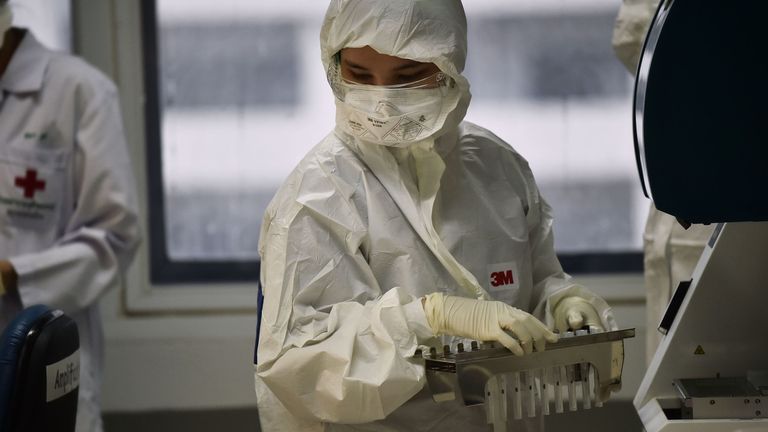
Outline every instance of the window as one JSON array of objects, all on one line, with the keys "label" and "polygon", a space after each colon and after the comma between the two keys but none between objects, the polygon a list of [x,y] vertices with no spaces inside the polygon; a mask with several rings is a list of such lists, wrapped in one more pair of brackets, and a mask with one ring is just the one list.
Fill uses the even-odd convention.
[{"label": "window", "polygon": [[500,102],[525,99],[547,101],[556,103],[566,99],[620,99],[625,100],[631,90],[629,76],[611,51],[610,40],[615,14],[612,10],[586,14],[567,10],[559,13],[539,14],[533,13],[470,17],[469,29],[470,53],[466,72],[471,80],[474,96],[482,100],[495,100]]},{"label": "window", "polygon": [[231,112],[246,109],[275,109],[295,107],[299,101],[298,50],[296,37],[297,27],[294,22],[267,22],[260,20],[245,20],[241,22],[229,23],[214,21],[175,22],[171,20],[160,22],[160,67],[164,112],[169,113],[182,113],[205,110]]},{"label": "window", "polygon": [[[327,126],[309,134],[297,125],[312,112],[323,111],[317,105],[332,107],[331,96],[321,104],[313,104],[312,92],[307,92],[306,52],[316,45],[322,11],[318,7],[311,20],[303,16],[296,1],[289,7],[248,1],[230,0],[224,4],[183,0],[159,0],[143,2],[146,81],[148,89],[148,150],[151,278],[154,283],[255,281],[259,276],[258,239],[261,219],[267,205],[282,180],[308,149],[329,131]],[[331,114],[325,119],[316,115],[318,124],[331,125]],[[312,45],[308,44],[307,28],[314,25]],[[321,81],[315,88],[327,88]]]},{"label": "window", "polygon": [[[302,156],[333,128],[335,105],[320,62],[318,35],[327,2],[288,0],[281,2],[174,0],[143,0],[147,108],[151,277],[154,283],[252,281],[258,278],[258,236],[263,213],[274,192]],[[543,0],[519,9],[502,0],[465,3],[469,22],[470,53],[466,73],[472,85],[473,99],[467,119],[486,127],[509,142],[530,161],[544,195],[555,210],[556,245],[566,270],[573,272],[637,271],[641,269],[640,234],[645,211],[637,178],[631,136],[631,79],[611,51],[610,38],[618,4],[604,0],[584,0],[573,6],[557,0]]]},{"label": "window", "polygon": [[525,10],[496,10],[492,13],[467,5],[469,25],[469,56],[466,73],[472,85],[473,100],[467,118],[488,128],[514,146],[530,163],[543,195],[554,209],[556,249],[566,270],[573,273],[637,272],[642,270],[641,235],[648,204],[642,197],[641,187],[637,179],[631,134],[631,95],[633,88],[631,77],[614,55],[610,42],[617,6],[595,1],[568,9],[563,2],[547,1],[562,7]]},{"label": "window", "polygon": [[[271,151],[259,144],[258,129],[244,123],[259,115],[295,109],[299,102],[297,26],[290,22],[266,22],[255,20],[228,24],[200,22],[160,23],[160,45],[161,93],[163,97],[162,135],[164,186],[165,193],[167,254],[173,261],[225,261],[230,260],[253,261],[257,260],[258,220],[280,179],[276,179],[265,189],[259,181],[249,181],[247,169],[262,169]],[[240,161],[237,152],[244,147],[259,146],[264,152],[249,161]]]}]

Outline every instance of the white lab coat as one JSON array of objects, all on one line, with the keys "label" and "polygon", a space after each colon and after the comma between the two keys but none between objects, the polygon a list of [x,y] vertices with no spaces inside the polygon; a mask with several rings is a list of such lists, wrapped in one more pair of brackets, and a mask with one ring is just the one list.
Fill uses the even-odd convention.
[{"label": "white lab coat", "polygon": [[[674,291],[680,282],[689,280],[714,229],[714,225],[693,225],[687,230],[682,227],[674,217],[658,210],[651,203],[643,236],[644,252],[644,278],[646,294],[646,321],[648,330],[646,336],[646,363],[650,364],[663,335],[657,331],[658,326]],[[656,12],[660,0],[623,0],[615,23],[612,41],[613,48],[617,56],[631,73],[636,72],[646,36]]]},{"label": "white lab coat", "polygon": [[[308,153],[282,186],[267,210],[261,233],[262,279],[264,303],[255,377],[262,431],[432,431],[477,430],[488,427],[483,406],[467,408],[458,403],[434,403],[426,386],[423,364],[411,358],[419,345],[457,344],[458,338],[433,336],[419,298],[435,291],[466,297],[488,296],[527,311],[551,323],[551,306],[565,295],[578,294],[592,301],[608,328],[616,328],[610,308],[594,294],[574,283],[562,270],[553,250],[551,209],[541,197],[527,162],[507,144],[480,126],[461,122],[469,102],[468,82],[461,74],[466,53],[466,22],[458,0],[332,0],[321,34],[323,60],[327,67],[333,55],[344,47],[369,45],[381,53],[433,63],[456,80],[463,97],[436,141],[405,149],[391,148],[356,140],[339,127]],[[541,418],[517,423],[519,430],[541,429]],[[493,276],[500,272],[514,276],[508,279]]]},{"label": "white lab coat", "polygon": [[4,326],[20,308],[40,303],[61,309],[77,322],[81,347],[81,366],[77,432],[101,431],[99,394],[102,366],[102,331],[97,301],[108,290],[120,284],[122,272],[131,260],[139,240],[136,189],[123,132],[116,87],[102,74],[78,58],[45,49],[29,31],[18,48],[0,82],[2,93],[0,101],[0,259],[9,259],[19,275],[19,297],[12,298],[9,294],[0,298],[0,325]]}]

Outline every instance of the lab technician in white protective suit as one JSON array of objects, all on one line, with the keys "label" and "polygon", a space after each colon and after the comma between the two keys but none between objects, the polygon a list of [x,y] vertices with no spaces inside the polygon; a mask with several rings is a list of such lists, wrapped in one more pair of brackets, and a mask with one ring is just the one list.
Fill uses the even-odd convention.
[{"label": "lab technician in white protective suit", "polygon": [[[588,325],[614,329],[616,321],[604,300],[572,281],[563,271],[554,252],[550,208],[542,198],[526,161],[510,146],[484,128],[462,121],[470,100],[469,83],[462,75],[467,52],[465,15],[460,0],[332,0],[321,31],[321,52],[336,99],[336,128],[301,161],[274,198],[265,215],[260,246],[264,303],[255,380],[263,431],[465,431],[488,427],[483,406],[467,408],[458,402],[434,403],[425,384],[424,364],[411,358],[419,345],[440,346],[470,339],[499,341],[520,356],[555,340],[552,325],[561,330]],[[518,422],[520,430],[541,430],[543,418]]]},{"label": "lab technician in white protective suit", "polygon": [[24,307],[40,303],[61,309],[77,322],[80,338],[80,381],[77,423],[77,432],[102,431],[99,400],[102,363],[102,332],[97,301],[109,289],[120,284],[121,274],[132,258],[139,239],[135,185],[123,132],[115,87],[106,77],[79,59],[49,50],[42,46],[32,33],[19,28],[11,28],[11,11],[6,3],[0,6],[0,35],[4,35],[0,55],[0,222],[0,268],[2,275],[0,287],[0,328],[4,327]]},{"label": "lab technician in white protective suit", "polygon": [[[690,280],[693,271],[714,229],[714,225],[691,225],[687,230],[681,226],[673,216],[660,211],[651,203],[643,237],[644,243],[644,274],[646,293],[646,318],[647,322],[646,351],[646,360],[649,364],[663,336],[656,330],[674,291],[680,282]],[[645,39],[660,0],[623,0],[614,28],[612,43],[617,56],[631,73],[636,73]]]}]

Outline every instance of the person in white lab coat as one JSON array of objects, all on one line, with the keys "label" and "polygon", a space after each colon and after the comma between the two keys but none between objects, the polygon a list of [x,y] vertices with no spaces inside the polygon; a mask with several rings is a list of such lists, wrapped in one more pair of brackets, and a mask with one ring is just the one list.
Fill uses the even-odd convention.
[{"label": "person in white lab coat", "polygon": [[[540,194],[526,160],[504,141],[479,126],[462,121],[470,100],[469,83],[462,74],[467,52],[465,15],[460,0],[331,0],[321,32],[322,59],[336,98],[336,129],[310,151],[289,176],[267,209],[262,227],[260,247],[264,300],[255,381],[262,431],[452,431],[488,428],[483,407],[465,408],[459,401],[436,404],[426,388],[423,363],[412,358],[418,346],[454,345],[467,339],[499,341],[519,356],[541,348],[555,336],[548,328],[567,329],[585,324],[608,329],[617,328],[611,310],[604,300],[574,282],[562,269],[554,253],[551,210]],[[541,418],[519,422],[520,429],[541,429]]]},{"label": "person in white lab coat", "polygon": [[[681,226],[673,216],[660,211],[651,203],[643,237],[644,243],[644,277],[646,293],[646,321],[648,330],[646,336],[646,362],[650,364],[663,335],[656,330],[674,291],[680,282],[689,280],[698,261],[714,229],[715,225],[692,225],[687,230]],[[618,58],[631,73],[636,73],[646,36],[652,22],[660,0],[623,0],[615,23],[612,41],[613,48]]]},{"label": "person in white lab coat", "polygon": [[0,50],[0,206],[0,269],[2,276],[0,303],[0,328],[4,328],[13,316],[25,307],[39,303],[61,309],[75,320],[79,329],[81,362],[77,432],[102,431],[99,400],[102,365],[102,331],[97,303],[100,297],[108,290],[119,285],[123,271],[131,261],[140,238],[135,184],[121,122],[116,88],[104,75],[78,58],[48,50],[39,43],[32,33],[18,28],[6,29],[10,23],[9,7],[2,5],[3,41]]}]

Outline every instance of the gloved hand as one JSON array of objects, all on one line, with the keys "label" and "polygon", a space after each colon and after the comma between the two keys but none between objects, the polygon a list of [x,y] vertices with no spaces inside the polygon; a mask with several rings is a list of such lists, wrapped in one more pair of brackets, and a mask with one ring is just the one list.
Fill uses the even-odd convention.
[{"label": "gloved hand", "polygon": [[531,353],[534,348],[538,351],[543,351],[547,342],[556,342],[558,337],[541,322],[530,314],[498,301],[478,300],[447,295],[440,293],[433,293],[425,297],[424,307],[429,325],[436,334],[444,334],[469,338],[481,341],[498,341],[506,347],[516,355],[521,356],[525,353]]},{"label": "gloved hand", "polygon": [[555,329],[562,333],[570,330],[577,330],[587,326],[591,328],[594,327],[601,331],[605,330],[597,310],[585,299],[577,296],[565,297],[557,303],[553,310],[553,316],[555,324]]}]

